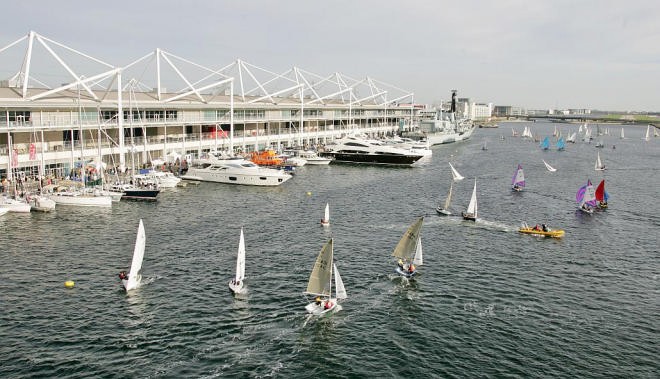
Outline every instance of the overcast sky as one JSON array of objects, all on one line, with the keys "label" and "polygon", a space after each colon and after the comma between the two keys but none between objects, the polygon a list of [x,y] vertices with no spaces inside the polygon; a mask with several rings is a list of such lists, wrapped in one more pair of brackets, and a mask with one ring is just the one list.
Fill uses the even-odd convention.
[{"label": "overcast sky", "polygon": [[[537,109],[558,108],[585,108],[609,110],[660,111],[660,1],[554,0],[443,1],[439,0],[357,0],[203,1],[199,0],[29,1],[6,1],[0,26],[0,48],[27,34],[30,30],[115,65],[122,66],[158,48],[210,67],[219,68],[239,58],[275,72],[282,72],[294,66],[325,76],[336,71],[358,79],[368,76],[413,92],[417,103],[431,103],[450,98],[450,90],[457,89],[460,97],[470,97],[475,101]],[[16,62],[8,62],[0,53],[0,73],[5,79],[10,71],[16,72]]]}]

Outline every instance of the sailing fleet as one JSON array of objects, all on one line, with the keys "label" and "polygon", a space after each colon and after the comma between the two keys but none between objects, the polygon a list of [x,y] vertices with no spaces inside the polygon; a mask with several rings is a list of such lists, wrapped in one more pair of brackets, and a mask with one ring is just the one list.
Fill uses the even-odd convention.
[{"label": "sailing fleet", "polygon": [[[309,315],[320,316],[332,314],[342,309],[340,303],[347,298],[347,293],[334,258],[334,239],[330,238],[325,242],[317,256],[308,279],[307,288],[303,293],[308,299],[304,308]],[[424,216],[416,219],[406,230],[391,254],[397,261],[394,271],[395,276],[407,280],[413,280],[419,273],[419,269],[423,264],[423,253],[421,233],[424,222]],[[146,239],[144,223],[140,218],[138,225],[131,263],[129,271],[119,272],[119,278],[123,289],[128,293],[140,288],[142,281],[142,266],[145,253]],[[604,179],[595,187],[589,178],[577,191],[575,199],[580,212],[591,214],[598,210],[605,210],[608,206],[609,195],[605,188]],[[236,295],[246,293],[246,247],[243,227],[241,228],[236,258],[235,272],[228,284],[230,291]],[[436,208],[439,215],[452,216],[450,208],[454,184],[464,179],[452,163],[448,161],[451,178],[448,193],[443,203]],[[518,232],[543,237],[561,238],[564,234],[564,230],[552,229],[545,224],[530,226],[524,221]],[[465,221],[478,222],[477,178],[475,176],[470,200],[466,209],[460,213]],[[527,186],[522,164],[518,164],[512,178],[511,187],[514,192],[521,192]],[[255,169],[252,163],[241,158],[211,156],[202,163],[210,166],[224,160],[238,163],[251,170]],[[12,207],[26,206],[19,201],[5,198],[0,209],[0,215],[10,211]],[[329,227],[330,223],[329,203],[326,202],[320,224],[325,227]],[[595,170],[605,170],[598,151]],[[59,194],[54,197],[59,200],[83,195]],[[543,159],[546,169],[551,172],[558,171]],[[96,196],[97,200],[111,201],[109,196]],[[191,177],[198,178],[194,170]],[[264,170],[259,167],[255,170]]]}]

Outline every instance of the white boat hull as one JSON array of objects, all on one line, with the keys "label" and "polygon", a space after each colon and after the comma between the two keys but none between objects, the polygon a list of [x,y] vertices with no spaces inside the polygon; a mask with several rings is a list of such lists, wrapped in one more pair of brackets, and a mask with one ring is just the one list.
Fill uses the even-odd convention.
[{"label": "white boat hull", "polygon": [[291,175],[282,171],[271,169],[261,169],[252,173],[237,173],[221,171],[213,171],[206,169],[199,169],[191,166],[186,174],[182,176],[182,179],[231,184],[262,186],[278,186],[292,178]]},{"label": "white boat hull", "polygon": [[58,205],[73,206],[85,206],[108,207],[112,207],[112,198],[109,196],[99,196],[63,193],[57,193],[53,194],[48,197]]},{"label": "white boat hull", "polygon": [[244,285],[242,281],[238,284],[233,283],[233,281],[230,281],[228,285],[230,290],[235,294],[239,294],[243,292]]},{"label": "white boat hull", "polygon": [[322,302],[321,305],[316,304],[316,302],[309,303],[305,308],[307,312],[316,316],[322,316],[334,313],[340,310],[341,306],[337,303],[337,299],[329,299],[332,305],[332,306],[326,310],[324,306],[325,302]]},{"label": "white boat hull", "polygon": [[0,208],[8,209],[8,212],[17,213],[29,213],[31,210],[31,205],[26,202],[21,201],[8,198],[1,199]]},{"label": "white boat hull", "polygon": [[29,198],[29,203],[33,211],[45,212],[49,212],[55,209],[56,205],[56,202],[44,196],[34,195]]}]

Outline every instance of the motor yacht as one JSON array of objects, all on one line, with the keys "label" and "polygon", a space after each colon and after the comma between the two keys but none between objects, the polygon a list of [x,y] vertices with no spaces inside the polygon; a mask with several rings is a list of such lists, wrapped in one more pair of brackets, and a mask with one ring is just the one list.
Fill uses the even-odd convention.
[{"label": "motor yacht", "polygon": [[234,184],[264,186],[278,186],[290,179],[292,175],[282,170],[261,167],[252,162],[240,157],[233,157],[223,153],[214,152],[210,152],[199,159],[193,161],[184,175],[181,176],[182,179]]},{"label": "motor yacht", "polygon": [[319,153],[323,157],[329,157],[334,159],[334,162],[343,163],[377,164],[388,165],[398,165],[409,166],[414,164],[424,156],[423,154],[406,149],[390,146],[379,141],[365,139],[357,137],[347,137],[335,141],[336,144],[325,146],[331,150]]}]

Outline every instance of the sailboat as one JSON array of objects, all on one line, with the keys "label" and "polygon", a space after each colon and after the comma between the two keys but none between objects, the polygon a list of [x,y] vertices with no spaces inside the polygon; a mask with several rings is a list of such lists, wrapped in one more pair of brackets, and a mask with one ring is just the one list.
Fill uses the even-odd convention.
[{"label": "sailboat", "polygon": [[482,146],[482,150],[484,151],[488,150],[487,145],[487,140],[485,139]]},{"label": "sailboat", "polygon": [[408,228],[399,241],[394,250],[392,255],[398,259],[398,264],[396,269],[396,273],[403,277],[410,278],[416,275],[418,272],[416,267],[423,265],[423,252],[421,240],[421,229],[423,225],[424,218],[423,216],[418,219]]},{"label": "sailboat", "polygon": [[597,158],[595,165],[595,170],[597,171],[601,171],[605,170],[605,165],[602,163],[599,152],[598,151]]},{"label": "sailboat", "polygon": [[325,209],[324,212],[324,216],[321,220],[320,222],[322,226],[329,226],[330,224],[330,218],[329,207],[329,203],[326,203]]},{"label": "sailboat", "polygon": [[458,173],[458,172],[453,166],[449,161],[449,163],[452,173],[453,181],[460,181],[464,179],[464,177]]},{"label": "sailboat", "polygon": [[556,145],[558,151],[563,151],[565,148],[565,141],[563,137],[560,137],[557,142]]},{"label": "sailboat", "polygon": [[244,286],[245,270],[245,252],[246,254],[244,237],[243,228],[241,228],[237,258],[236,266],[236,270],[234,278],[229,282],[229,288],[234,294],[238,294],[242,292]]},{"label": "sailboat", "polygon": [[597,205],[596,201],[595,192],[592,184],[590,180],[588,180],[587,184],[579,188],[576,194],[576,201],[578,204],[578,208],[585,213],[592,214],[594,209]]},{"label": "sailboat", "polygon": [[453,182],[454,181],[450,182],[450,188],[447,196],[444,203],[444,206],[442,207],[439,205],[436,209],[436,211],[440,214],[446,215],[450,215],[452,214],[449,210],[449,208],[451,200],[453,186]]},{"label": "sailboat", "polygon": [[557,171],[558,170],[554,168],[550,165],[544,160],[543,161],[543,162],[545,166],[548,171],[553,172]]},{"label": "sailboat", "polygon": [[608,203],[609,195],[605,189],[605,180],[603,179],[597,187],[595,191],[595,196],[597,204],[598,209],[607,209],[608,205]]},{"label": "sailboat", "polygon": [[621,128],[620,139],[624,139],[625,138],[624,133],[624,129],[623,127]]},{"label": "sailboat", "polygon": [[575,143],[576,141],[577,136],[577,132],[573,132],[572,134],[569,134],[566,140],[566,142]]},{"label": "sailboat", "polygon": [[463,219],[476,222],[478,215],[478,211],[476,191],[476,177],[473,191],[470,202],[466,211],[461,213],[463,214],[462,215]]},{"label": "sailboat", "polygon": [[512,179],[512,190],[519,192],[523,190],[525,186],[525,183],[524,172],[522,167],[519,163],[518,166],[516,170]]},{"label": "sailboat", "polygon": [[138,288],[142,279],[141,272],[142,265],[145,249],[146,237],[142,219],[140,219],[137,234],[131,267],[128,274],[124,271],[120,272],[119,277],[123,286],[127,292],[128,291]]},{"label": "sailboat", "polygon": [[[315,301],[307,304],[305,308],[308,313],[319,316],[339,311],[342,307],[337,304],[339,300],[348,298],[345,288],[333,259],[333,239],[331,238],[323,247],[318,255],[309,278],[307,289],[303,294],[315,296]],[[332,286],[333,272],[334,270],[335,288],[335,298],[332,298]]]},{"label": "sailboat", "polygon": [[648,123],[646,133],[644,138],[645,139],[643,140],[648,142],[650,139],[650,129],[651,125],[649,124]]},{"label": "sailboat", "polygon": [[550,146],[550,144],[549,137],[546,136],[542,142],[541,141],[540,147],[544,150],[548,150]]}]

